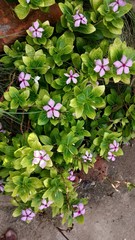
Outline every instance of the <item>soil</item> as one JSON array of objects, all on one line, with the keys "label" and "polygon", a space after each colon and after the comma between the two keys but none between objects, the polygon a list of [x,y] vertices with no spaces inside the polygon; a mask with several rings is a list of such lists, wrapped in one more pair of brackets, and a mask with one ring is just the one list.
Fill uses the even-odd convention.
[{"label": "soil", "polygon": [[80,184],[78,191],[80,196],[86,197],[90,200],[86,208],[85,223],[82,225],[75,224],[73,228],[70,232],[60,230],[61,228],[66,230],[66,226],[60,226],[60,219],[51,219],[51,216],[49,212],[43,215],[37,215],[35,219],[29,224],[27,224],[21,221],[20,218],[13,218],[12,213],[14,209],[10,203],[10,198],[6,196],[0,196],[0,235],[2,235],[8,228],[12,228],[17,232],[19,240],[66,240],[64,239],[73,240],[135,240],[135,189],[128,191],[124,182],[130,182],[135,183],[135,140],[131,146],[123,146],[124,156],[117,158],[115,162],[109,162],[108,176],[105,180],[101,182],[87,179]]}]

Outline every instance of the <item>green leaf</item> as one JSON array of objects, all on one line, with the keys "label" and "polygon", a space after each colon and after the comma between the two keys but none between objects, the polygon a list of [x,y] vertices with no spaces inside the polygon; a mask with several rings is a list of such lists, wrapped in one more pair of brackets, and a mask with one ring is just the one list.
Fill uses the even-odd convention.
[{"label": "green leaf", "polygon": [[28,143],[31,148],[35,150],[37,149],[41,149],[41,146],[43,145],[41,145],[37,136],[35,133],[30,133],[28,137]]},{"label": "green leaf", "polygon": [[80,216],[79,216],[75,218],[77,222],[77,223],[82,224],[84,223],[84,216],[82,215]]},{"label": "green leaf", "polygon": [[54,193],[53,199],[56,206],[60,208],[63,206],[64,202],[64,197],[62,193],[63,192],[57,191]]},{"label": "green leaf", "polygon": [[12,215],[13,217],[17,217],[21,215],[22,209],[21,207],[17,207],[14,211]]},{"label": "green leaf", "polygon": [[94,119],[96,115],[96,114],[95,110],[90,106],[91,105],[85,104],[84,108],[84,112],[90,119]]},{"label": "green leaf", "polygon": [[19,19],[23,19],[29,14],[30,10],[30,8],[28,4],[26,7],[25,7],[20,4],[15,7],[15,12]]},{"label": "green leaf", "polygon": [[44,135],[40,135],[39,138],[41,142],[45,145],[51,145],[52,143],[51,138],[49,138],[49,137]]},{"label": "green leaf", "polygon": [[48,124],[46,123],[50,120],[47,118],[47,116],[45,111],[42,111],[39,115],[38,121],[38,125],[41,125],[39,126],[43,125]]}]

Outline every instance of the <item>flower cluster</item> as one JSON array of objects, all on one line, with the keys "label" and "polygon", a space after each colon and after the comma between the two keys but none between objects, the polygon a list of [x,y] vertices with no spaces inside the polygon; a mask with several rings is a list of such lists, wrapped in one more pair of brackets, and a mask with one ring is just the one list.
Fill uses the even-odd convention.
[{"label": "flower cluster", "polygon": [[76,218],[77,217],[85,214],[85,209],[83,204],[81,203],[77,204],[79,205],[73,205],[74,208],[76,208],[75,212],[73,214],[73,218]]},{"label": "flower cluster", "polygon": [[73,72],[71,69],[68,75],[68,73],[64,73],[65,76],[68,77],[67,82],[66,80],[66,84],[70,84],[72,81],[75,85],[77,83],[77,79],[75,78],[79,77],[79,74],[77,73],[73,73]]},{"label": "flower cluster", "polygon": [[28,82],[30,80],[31,76],[30,74],[26,73],[26,74],[23,72],[20,73],[18,79],[20,83],[21,81],[20,86],[21,90],[22,89],[27,87],[30,86]]},{"label": "flower cluster", "polygon": [[110,144],[109,147],[110,148],[108,154],[108,160],[110,160],[115,161],[116,157],[115,156],[112,152],[117,152],[119,149],[119,143],[115,141],[117,140],[114,140],[113,143]]},{"label": "flower cluster", "polygon": [[[127,58],[124,54],[119,62],[118,60],[113,63],[114,67],[115,66],[117,70],[117,75],[120,75],[124,73],[124,74],[128,74],[129,72],[129,68],[132,67],[133,63],[131,59],[127,59]],[[108,66],[109,62],[108,58],[103,58],[103,60],[99,59],[95,60],[95,66],[94,71],[100,74],[98,75],[101,77],[102,77],[107,73],[105,72],[110,70],[110,67]]]},{"label": "flower cluster", "polygon": [[55,101],[51,99],[50,99],[47,106],[46,104],[43,108],[47,113],[47,117],[50,118],[54,118],[54,117],[58,118],[60,115],[59,111],[62,106],[62,104],[58,103],[55,105]]},{"label": "flower cluster", "polygon": [[46,162],[50,160],[50,158],[48,154],[43,150],[35,150],[34,153],[34,158],[32,162],[33,166],[35,164],[39,164],[39,165],[42,169],[45,168],[45,167],[47,163]]},{"label": "flower cluster", "polygon": [[79,27],[81,23],[82,24],[85,25],[87,24],[87,20],[85,16],[83,14],[79,13],[79,10],[75,12],[77,13],[74,15],[73,14],[74,24],[75,27]]},{"label": "flower cluster", "polygon": [[85,162],[89,161],[92,162],[92,157],[93,155],[87,151],[86,151],[85,155],[82,156],[83,161]]},{"label": "flower cluster", "polygon": [[68,180],[73,181],[76,179],[76,175],[75,177],[73,171],[70,171],[69,174],[70,174],[67,178]]},{"label": "flower cluster", "polygon": [[42,37],[44,30],[43,28],[39,27],[39,22],[37,21],[33,23],[33,26],[29,27],[29,30],[32,34],[33,38],[42,38]]},{"label": "flower cluster", "polygon": [[31,208],[29,208],[25,210],[22,210],[22,215],[21,220],[24,221],[29,221],[33,220],[34,216],[35,218],[35,213],[33,212]]},{"label": "flower cluster", "polygon": [[43,199],[39,208],[41,210],[48,208],[53,202],[54,201],[48,201],[48,203],[46,199]]},{"label": "flower cluster", "polygon": [[121,6],[125,6],[126,4],[127,3],[123,0],[117,0],[108,5],[111,7],[112,7],[113,12],[117,12],[119,7]]}]

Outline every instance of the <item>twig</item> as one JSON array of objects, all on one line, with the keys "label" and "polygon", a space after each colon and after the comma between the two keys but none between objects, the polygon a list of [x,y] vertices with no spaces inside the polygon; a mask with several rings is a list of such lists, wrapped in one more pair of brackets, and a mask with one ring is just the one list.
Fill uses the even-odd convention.
[{"label": "twig", "polygon": [[63,230],[58,227],[56,227],[59,232],[63,235],[66,240],[70,240],[63,232]]}]

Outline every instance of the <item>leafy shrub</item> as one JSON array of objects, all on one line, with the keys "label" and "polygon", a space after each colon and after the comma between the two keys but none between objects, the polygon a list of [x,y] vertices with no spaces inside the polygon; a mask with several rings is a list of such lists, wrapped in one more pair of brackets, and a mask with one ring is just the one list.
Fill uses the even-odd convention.
[{"label": "leafy shrub", "polygon": [[[119,5],[115,2],[110,1],[100,0],[96,1],[90,0],[87,10],[83,10],[83,0],[69,1],[63,2],[59,2],[59,6],[63,14],[55,27],[50,26],[48,21],[42,23],[37,20],[27,31],[27,36],[24,42],[17,41],[10,47],[4,45],[5,56],[0,60],[4,67],[14,69],[15,77],[3,94],[0,104],[1,123],[0,128],[0,158],[1,164],[0,175],[2,179],[0,183],[0,191],[12,196],[12,202],[16,207],[13,216],[22,215],[21,220],[30,222],[36,213],[51,206],[53,217],[61,214],[63,223],[67,222],[70,227],[75,219],[79,222],[83,222],[83,217],[85,210],[86,199],[79,199],[76,190],[76,172],[81,169],[87,174],[89,168],[93,167],[98,155],[109,161],[114,161],[116,157],[123,154],[121,144],[127,142],[135,136],[135,101],[133,83],[133,76],[135,72],[135,50],[129,47],[119,37],[124,23],[121,17],[131,9],[131,5],[123,1],[123,5]],[[23,8],[34,9],[51,5],[54,1],[27,2],[21,0],[15,11],[22,19]],[[20,123],[15,125],[18,129],[16,134],[12,129],[4,129],[4,120],[7,116],[13,121]]]}]

